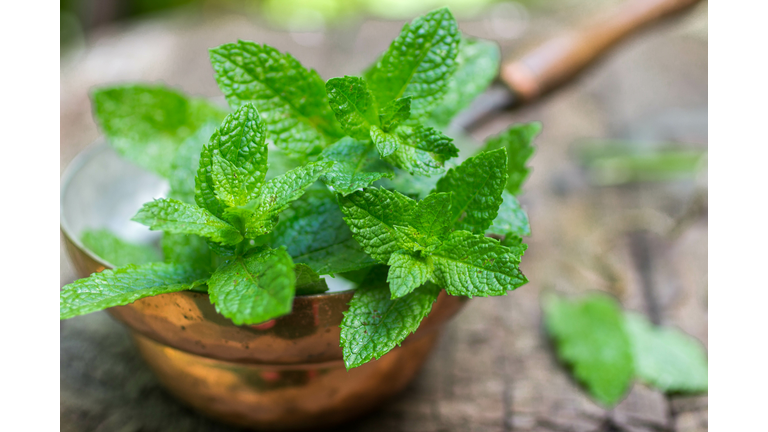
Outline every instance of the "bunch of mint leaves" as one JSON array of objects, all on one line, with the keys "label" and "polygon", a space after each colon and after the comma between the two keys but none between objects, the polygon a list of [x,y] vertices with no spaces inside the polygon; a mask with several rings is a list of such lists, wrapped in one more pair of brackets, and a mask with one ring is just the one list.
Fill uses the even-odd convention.
[{"label": "bunch of mint leaves", "polygon": [[232,112],[228,113],[213,104],[162,86],[129,85],[100,89],[93,94],[94,114],[111,145],[125,158],[169,180],[169,197],[146,203],[133,220],[162,231],[162,261],[153,249],[131,244],[98,227],[83,233],[83,243],[116,267],[66,285],[61,292],[61,318],[66,318],[129,303],[144,297],[185,290],[207,291],[218,312],[239,325],[253,325],[290,313],[294,296],[324,293],[328,288],[322,276],[341,276],[359,284],[342,321],[341,344],[347,369],[383,356],[418,328],[440,293],[469,297],[503,295],[528,281],[518,268],[526,247],[521,238],[530,234],[528,218],[515,197],[529,173],[526,163],[534,151],[531,143],[542,127],[537,123],[521,124],[487,140],[482,150],[460,163],[459,149],[443,132],[451,119],[488,86],[498,72],[499,52],[494,44],[464,37],[448,9],[435,10],[407,24],[388,50],[360,77],[346,76],[323,81],[315,71],[304,68],[296,59],[271,47],[241,40],[209,50],[215,76]]}]

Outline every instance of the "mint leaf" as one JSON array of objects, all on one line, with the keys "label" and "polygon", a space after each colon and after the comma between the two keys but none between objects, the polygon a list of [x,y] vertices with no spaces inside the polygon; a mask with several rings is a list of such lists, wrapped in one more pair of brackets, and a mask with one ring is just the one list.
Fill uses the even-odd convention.
[{"label": "mint leaf", "polygon": [[333,165],[323,177],[324,182],[342,195],[346,195],[363,188],[384,177],[393,177],[392,169],[378,159],[375,151],[369,143],[345,137],[324,150],[321,154],[323,160],[334,161]]},{"label": "mint leaf", "polygon": [[453,144],[452,140],[434,128],[419,125],[415,126],[399,126],[392,135],[398,137],[398,145],[396,149],[386,160],[390,163],[413,174],[429,176],[443,172],[443,165],[446,160],[458,156],[458,150]]},{"label": "mint leaf", "polygon": [[507,165],[508,174],[506,188],[512,195],[518,195],[521,191],[522,185],[529,175],[530,169],[525,164],[532,155],[534,150],[531,144],[533,140],[541,131],[541,123],[536,122],[514,125],[504,132],[487,140],[484,151],[488,151],[503,148],[507,149],[508,162]]},{"label": "mint leaf", "polygon": [[138,266],[130,265],[112,270],[108,269],[76,281],[63,287],[60,294],[60,318],[65,319],[105,309],[111,307],[129,304],[141,298],[167,293],[186,290],[205,283],[208,275],[205,271],[184,265],[172,263],[151,263]]},{"label": "mint leaf", "polygon": [[200,154],[203,148],[215,131],[217,125],[212,123],[207,123],[194,134],[181,143],[172,160],[169,177],[170,191],[167,197],[191,204],[195,204],[195,177],[199,167]]},{"label": "mint leaf", "polygon": [[217,83],[233,110],[251,102],[259,111],[269,131],[269,137],[277,147],[292,153],[302,155],[319,153],[326,145],[337,140],[343,136],[329,105],[324,82],[314,70],[307,70],[289,54],[284,54],[271,47],[244,41],[226,44],[210,50],[211,60]]},{"label": "mint leaf", "polygon": [[341,343],[346,368],[350,369],[361,365],[375,358],[379,358],[401,343],[411,333],[416,331],[420,323],[429,313],[440,291],[434,284],[428,284],[420,287],[408,295],[395,299],[391,299],[389,286],[384,281],[377,283],[364,283],[355,292],[341,324]]},{"label": "mint leaf", "polygon": [[81,240],[84,246],[104,260],[116,267],[119,267],[131,264],[139,265],[163,260],[156,249],[150,246],[130,243],[122,239],[106,229],[92,230],[88,229],[83,232],[81,236]]},{"label": "mint leaf", "polygon": [[379,104],[384,105],[393,100],[406,96],[412,96],[410,113],[413,117],[418,118],[432,110],[441,100],[447,89],[449,81],[456,67],[456,59],[460,37],[456,22],[447,7],[430,12],[405,25],[400,34],[374,66],[364,74],[370,88]]},{"label": "mint leaf", "polygon": [[165,261],[187,264],[196,268],[204,269],[212,272],[219,264],[216,257],[210,249],[206,240],[202,237],[190,234],[177,234],[164,232],[161,244]]},{"label": "mint leaf", "polygon": [[303,264],[296,264],[294,269],[296,277],[295,287],[296,285],[296,295],[308,295],[319,294],[325,292],[329,289],[325,280],[323,279],[307,265]]},{"label": "mint leaf", "polygon": [[321,176],[331,168],[332,162],[321,161],[307,164],[272,179],[265,183],[258,197],[244,206],[225,209],[225,214],[232,215],[238,215],[243,218],[245,226],[245,236],[252,239],[265,234],[272,230],[278,222],[278,214],[286,209],[291,202],[301,197],[305,189],[312,185]]},{"label": "mint leaf", "polygon": [[403,122],[404,122],[410,118],[410,113],[411,97],[404,97],[391,101],[379,110],[379,120],[381,124],[381,128],[385,131],[390,131]]},{"label": "mint leaf", "polygon": [[228,206],[238,206],[246,204],[250,194],[246,188],[246,183],[249,179],[249,174],[245,169],[241,168],[221,157],[219,150],[214,150],[211,168],[214,190],[220,202]]},{"label": "mint leaf", "polygon": [[261,323],[276,317],[290,313],[293,301],[296,277],[294,273],[292,261],[284,249],[268,249],[243,257],[239,257],[216,270],[208,282],[210,299],[219,313],[230,319],[237,325],[248,325]]},{"label": "mint leaf", "polygon": [[[240,182],[244,184],[238,200],[243,198],[247,203],[258,191],[259,185],[263,182],[266,174],[268,153],[265,141],[265,126],[255,107],[250,104],[245,104],[234,113],[228,115],[222,124],[214,133],[200,155],[199,167],[195,181],[196,187],[196,201],[199,206],[208,210],[218,217],[222,217],[227,206],[218,196],[216,186],[217,182],[214,178],[214,157],[217,152],[224,159],[230,162],[236,167],[242,169],[241,173],[247,177]],[[221,188],[221,178],[219,184]]]},{"label": "mint leaf", "polygon": [[468,159],[458,166],[449,170],[438,182],[436,188],[436,192],[453,192],[452,200],[451,217],[453,228],[457,230],[463,230],[484,234],[495,218],[502,201],[501,195],[506,183],[506,167],[507,159],[504,148],[492,151],[484,152]]},{"label": "mint leaf", "polygon": [[688,335],[674,328],[656,328],[644,317],[638,314],[628,313],[625,318],[625,324],[632,347],[636,373],[639,378],[654,387],[665,392],[706,392],[708,387],[708,369],[706,352],[700,342]]},{"label": "mint leaf", "polygon": [[432,123],[442,127],[447,126],[455,115],[467,107],[479,95],[485,91],[498,74],[500,61],[500,52],[497,44],[493,42],[470,38],[462,37],[459,46],[459,51],[456,60],[457,68],[447,86],[446,92],[439,104],[430,113]]},{"label": "mint leaf", "polygon": [[592,294],[576,300],[566,300],[553,295],[546,298],[543,303],[544,318],[547,329],[555,341],[558,357],[573,368],[573,373],[577,380],[582,383],[597,401],[609,407],[618,403],[630,387],[634,373],[632,350],[629,339],[626,333],[621,309],[615,300],[603,294]]},{"label": "mint leaf", "polygon": [[524,236],[530,236],[531,232],[528,218],[517,199],[505,189],[502,193],[502,203],[498,211],[498,215],[487,232],[502,236],[508,236],[513,235],[521,237]]},{"label": "mint leaf", "polygon": [[377,110],[374,99],[363,78],[346,76],[342,78],[332,78],[326,84],[329,102],[343,131],[353,138],[364,140],[368,139],[371,126],[378,125]]},{"label": "mint leaf", "polygon": [[365,253],[360,245],[352,236],[350,229],[344,221],[342,213],[334,195],[326,190],[312,190],[293,203],[273,232],[271,244],[275,247],[285,245],[294,262],[306,264],[319,274],[324,275],[354,271],[372,266],[376,262]]},{"label": "mint leaf", "polygon": [[140,166],[167,178],[170,177],[171,167],[174,156],[181,143],[209,123],[217,124],[225,117],[225,111],[203,99],[190,98],[175,90],[161,86],[137,85],[126,85],[98,89],[92,93],[92,99],[95,118],[111,145],[124,157]]},{"label": "mint leaf", "polygon": [[510,249],[501,245],[497,240],[463,231],[454,231],[430,257],[434,267],[435,282],[444,288],[450,295],[478,296],[482,297],[504,295],[509,291],[525,284],[527,280],[518,267],[520,260],[520,255],[516,254]]},{"label": "mint leaf", "polygon": [[400,249],[398,245],[394,225],[407,226],[410,213],[417,206],[414,201],[398,192],[375,188],[368,188],[339,198],[339,204],[344,215],[344,219],[355,238],[369,255],[381,263],[387,263],[392,253]]},{"label": "mint leaf", "polygon": [[391,295],[392,299],[400,298],[412,292],[413,290],[427,282],[430,278],[432,272],[426,260],[417,257],[403,251],[399,251],[392,254],[388,262],[389,267],[387,281],[390,285]]},{"label": "mint leaf", "polygon": [[385,132],[377,126],[373,125],[370,130],[370,137],[379,153],[382,158],[384,158],[392,154],[399,148],[400,140],[398,136]]},{"label": "mint leaf", "polygon": [[449,233],[451,225],[451,217],[452,197],[452,193],[432,193],[417,203],[417,205],[410,218],[411,226],[415,228],[420,234],[427,238],[443,238]]},{"label": "mint leaf", "polygon": [[131,220],[147,225],[152,230],[160,230],[173,233],[199,235],[224,244],[238,244],[243,238],[240,233],[231,225],[219,219],[206,210],[199,207],[172,199],[159,199],[144,204],[142,208]]}]

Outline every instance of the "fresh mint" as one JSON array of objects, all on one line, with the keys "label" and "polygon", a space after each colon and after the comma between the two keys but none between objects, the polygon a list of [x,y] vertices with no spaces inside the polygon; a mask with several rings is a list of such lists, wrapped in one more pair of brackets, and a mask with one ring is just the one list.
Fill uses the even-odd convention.
[{"label": "fresh mint", "polygon": [[644,316],[634,313],[624,313],[618,303],[609,295],[594,293],[569,300],[553,295],[546,297],[543,302],[544,320],[548,331],[556,343],[557,356],[572,368],[574,376],[584,385],[592,396],[603,405],[612,406],[618,403],[626,393],[634,380],[638,379],[664,392],[693,393],[707,391],[708,371],[706,353],[702,345],[693,338],[673,328],[653,326]]},{"label": "fresh mint", "polygon": [[111,264],[118,267],[130,264],[135,264],[139,265],[148,263],[162,261],[161,255],[152,246],[131,243],[124,240],[107,229],[100,229],[96,230],[85,230],[81,235],[81,240],[84,246],[101,258]]},{"label": "fresh mint", "polygon": [[532,152],[531,141],[540,129],[537,123],[514,127],[487,141],[485,149],[460,163],[459,150],[443,128],[489,84],[498,70],[499,54],[495,44],[464,37],[449,10],[443,7],[406,24],[395,41],[362,76],[344,76],[324,81],[315,71],[305,68],[294,57],[268,46],[246,41],[224,44],[209,51],[216,80],[232,112],[161,86],[129,85],[97,90],[94,94],[94,113],[110,144],[131,161],[165,177],[171,186],[168,194],[145,204],[133,219],[162,232],[163,263],[158,256],[104,235],[89,240],[91,248],[117,266],[64,287],[61,296],[62,319],[131,302],[146,296],[188,289],[207,292],[217,311],[237,325],[257,324],[291,312],[295,295],[319,295],[328,290],[327,277],[343,277],[359,284],[341,325],[341,344],[348,369],[383,356],[416,330],[443,289],[447,295],[474,296],[504,295],[527,282],[519,267],[527,247],[521,237],[531,234],[527,216],[516,196],[530,169],[525,166]]}]

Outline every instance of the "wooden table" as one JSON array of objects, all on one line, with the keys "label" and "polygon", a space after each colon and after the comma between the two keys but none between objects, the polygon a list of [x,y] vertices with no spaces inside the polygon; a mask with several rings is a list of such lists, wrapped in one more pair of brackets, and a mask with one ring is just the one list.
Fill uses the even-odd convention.
[{"label": "wooden table", "polygon": [[[502,115],[473,134],[478,139],[497,133],[513,122],[540,120],[545,126],[532,161],[533,171],[522,200],[530,215],[533,234],[521,267],[532,282],[505,297],[474,299],[450,325],[426,367],[406,391],[367,418],[341,428],[345,431],[698,431],[707,430],[707,396],[670,397],[638,384],[621,404],[609,412],[588,399],[557,362],[541,324],[540,295],[544,290],[572,294],[601,289],[617,296],[627,308],[643,312],[657,322],[677,326],[707,344],[707,232],[706,179],[601,187],[593,185],[575,157],[581,145],[589,140],[608,139],[682,143],[691,148],[707,148],[707,63],[706,8],[682,25],[661,27],[630,42],[570,87],[525,110]],[[327,78],[360,71],[382,51],[399,30],[401,23],[376,21],[328,32],[320,46],[301,46],[290,37],[238,16],[182,15],[144,21],[101,31],[89,41],[85,50],[61,64],[61,160],[62,170],[75,154],[99,135],[90,115],[88,88],[105,83],[125,81],[162,81],[196,95],[217,96],[206,48],[239,38],[266,43],[289,52]],[[231,431],[181,405],[165,392],[138,356],[125,329],[101,312],[61,322],[61,431]],[[460,23],[466,33],[494,39],[482,20]],[[542,19],[530,34],[545,34],[560,23]],[[72,281],[72,273],[62,248],[62,284]],[[505,55],[519,47],[517,41],[499,40]]]}]

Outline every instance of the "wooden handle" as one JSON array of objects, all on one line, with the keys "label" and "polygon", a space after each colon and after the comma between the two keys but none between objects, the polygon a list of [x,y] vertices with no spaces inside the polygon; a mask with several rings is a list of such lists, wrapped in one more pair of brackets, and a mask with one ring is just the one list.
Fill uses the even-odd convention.
[{"label": "wooden handle", "polygon": [[610,13],[579,29],[557,37],[534,49],[518,60],[503,65],[500,74],[502,80],[524,101],[529,101],[551,90],[586,67],[615,44],[630,34],[663,18],[681,11],[698,3],[701,0],[629,0]]}]

